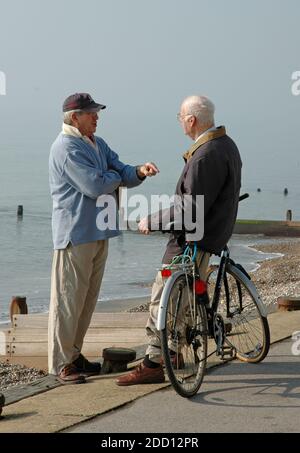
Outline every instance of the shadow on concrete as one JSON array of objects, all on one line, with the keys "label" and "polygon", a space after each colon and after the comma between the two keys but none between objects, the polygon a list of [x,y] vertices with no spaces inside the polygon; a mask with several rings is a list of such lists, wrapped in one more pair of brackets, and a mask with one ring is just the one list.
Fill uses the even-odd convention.
[{"label": "shadow on concrete", "polygon": [[[231,407],[256,408],[265,408],[269,407],[280,408],[296,408],[300,407],[300,363],[290,362],[268,362],[256,365],[250,364],[232,363],[207,373],[203,384],[219,386],[211,391],[200,391],[191,401],[198,404],[213,405]],[[238,400],[238,392],[243,394],[243,402]],[[287,398],[295,401],[294,404],[287,404]],[[245,404],[245,395],[247,395],[249,404]],[[224,382],[219,380],[224,375]],[[273,397],[275,394],[277,398],[275,402]],[[258,397],[261,402],[257,403]]]},{"label": "shadow on concrete", "polygon": [[[226,407],[258,408],[268,408],[272,407],[277,408],[300,408],[300,380],[298,377],[294,383],[292,379],[289,383],[285,382],[283,384],[282,379],[272,379],[272,381],[264,380],[255,381],[254,385],[253,380],[237,381],[236,384],[241,384],[232,387],[228,387],[216,390],[203,392],[193,398],[194,403],[209,405],[214,405]],[[296,399],[299,405],[291,404],[270,404],[266,403],[258,404],[253,403],[251,404],[247,404],[236,402],[237,403],[227,401],[223,398],[216,397],[219,395],[241,390],[245,393],[250,390],[253,390],[249,398],[259,395],[267,394],[274,387],[281,390],[280,396],[285,398]],[[235,381],[231,381],[228,383],[234,383]],[[299,390],[295,394],[295,389]],[[252,385],[244,385],[248,383]],[[272,396],[270,392],[268,396]]]},{"label": "shadow on concrete", "polygon": [[[213,368],[207,371],[206,376],[221,376],[244,375],[289,375],[300,376],[300,359],[299,363],[291,362],[283,361],[285,360],[273,362],[269,360],[268,362],[264,362],[257,364],[251,364],[239,362],[232,362],[225,364],[221,367]],[[285,358],[288,356],[283,356],[281,357]]]},{"label": "shadow on concrete", "polygon": [[29,417],[37,414],[37,412],[35,411],[31,412],[27,412],[20,414],[13,414],[5,415],[5,408],[3,408],[3,413],[1,417],[0,416],[1,422],[1,423],[5,423],[5,421],[14,421],[20,419],[28,418]]}]

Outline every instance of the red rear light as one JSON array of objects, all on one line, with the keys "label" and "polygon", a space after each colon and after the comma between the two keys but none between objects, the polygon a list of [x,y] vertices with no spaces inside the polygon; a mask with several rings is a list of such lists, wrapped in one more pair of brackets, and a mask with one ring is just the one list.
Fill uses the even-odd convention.
[{"label": "red rear light", "polygon": [[169,269],[162,269],[161,272],[161,276],[164,278],[169,278],[172,274],[171,270]]},{"label": "red rear light", "polygon": [[202,295],[207,292],[207,285],[205,281],[201,280],[196,280],[195,283],[195,293],[198,295]]}]

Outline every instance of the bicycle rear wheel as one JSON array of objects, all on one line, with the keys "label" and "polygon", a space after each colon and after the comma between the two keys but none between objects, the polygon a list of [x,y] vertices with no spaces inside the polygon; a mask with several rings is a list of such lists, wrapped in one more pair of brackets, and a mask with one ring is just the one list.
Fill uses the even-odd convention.
[{"label": "bicycle rear wheel", "polygon": [[167,304],[165,328],[161,332],[161,339],[163,356],[166,369],[169,378],[174,388],[178,394],[184,397],[191,397],[196,394],[200,387],[205,373],[207,354],[207,338],[208,332],[206,312],[205,307],[195,302],[192,285],[189,281],[189,277],[185,274],[181,274],[176,278],[166,294],[166,304]]},{"label": "bicycle rear wheel", "polygon": [[[222,317],[224,324],[224,330],[226,335],[225,344],[231,347],[235,350],[237,358],[242,361],[252,363],[257,363],[263,360],[266,356],[269,350],[270,344],[270,333],[267,318],[262,311],[261,302],[253,284],[241,270],[233,265],[228,264],[222,285],[217,312]],[[214,266],[208,276],[208,290],[211,302],[213,297],[214,289],[218,266]]]}]

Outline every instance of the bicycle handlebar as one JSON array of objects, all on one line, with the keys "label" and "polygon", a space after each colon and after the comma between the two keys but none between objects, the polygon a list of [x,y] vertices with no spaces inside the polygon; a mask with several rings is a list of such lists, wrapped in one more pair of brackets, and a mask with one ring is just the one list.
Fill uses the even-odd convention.
[{"label": "bicycle handlebar", "polygon": [[250,194],[246,193],[244,194],[239,197],[239,202],[240,202],[250,197],[249,196],[249,195]]}]

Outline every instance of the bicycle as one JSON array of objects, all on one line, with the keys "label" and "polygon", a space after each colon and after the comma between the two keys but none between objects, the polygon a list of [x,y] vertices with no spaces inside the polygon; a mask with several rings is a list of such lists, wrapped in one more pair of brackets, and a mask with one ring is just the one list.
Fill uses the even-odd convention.
[{"label": "bicycle", "polygon": [[[200,281],[196,260],[197,254],[197,245],[188,244],[183,255],[175,257],[170,265],[161,269],[162,277],[166,280],[160,302],[157,328],[160,332],[163,358],[166,370],[171,383],[178,394],[184,397],[192,397],[197,393],[202,383],[205,373],[207,360],[211,355],[215,354],[223,360],[232,360],[236,358],[249,363],[258,363],[266,357],[270,346],[270,334],[266,310],[250,277],[241,265],[234,262],[230,257],[229,249],[226,245],[220,255],[220,264],[209,268],[206,281]],[[212,343],[217,348],[209,352],[207,347],[212,348]],[[240,197],[240,201],[250,196],[246,194]]]}]

